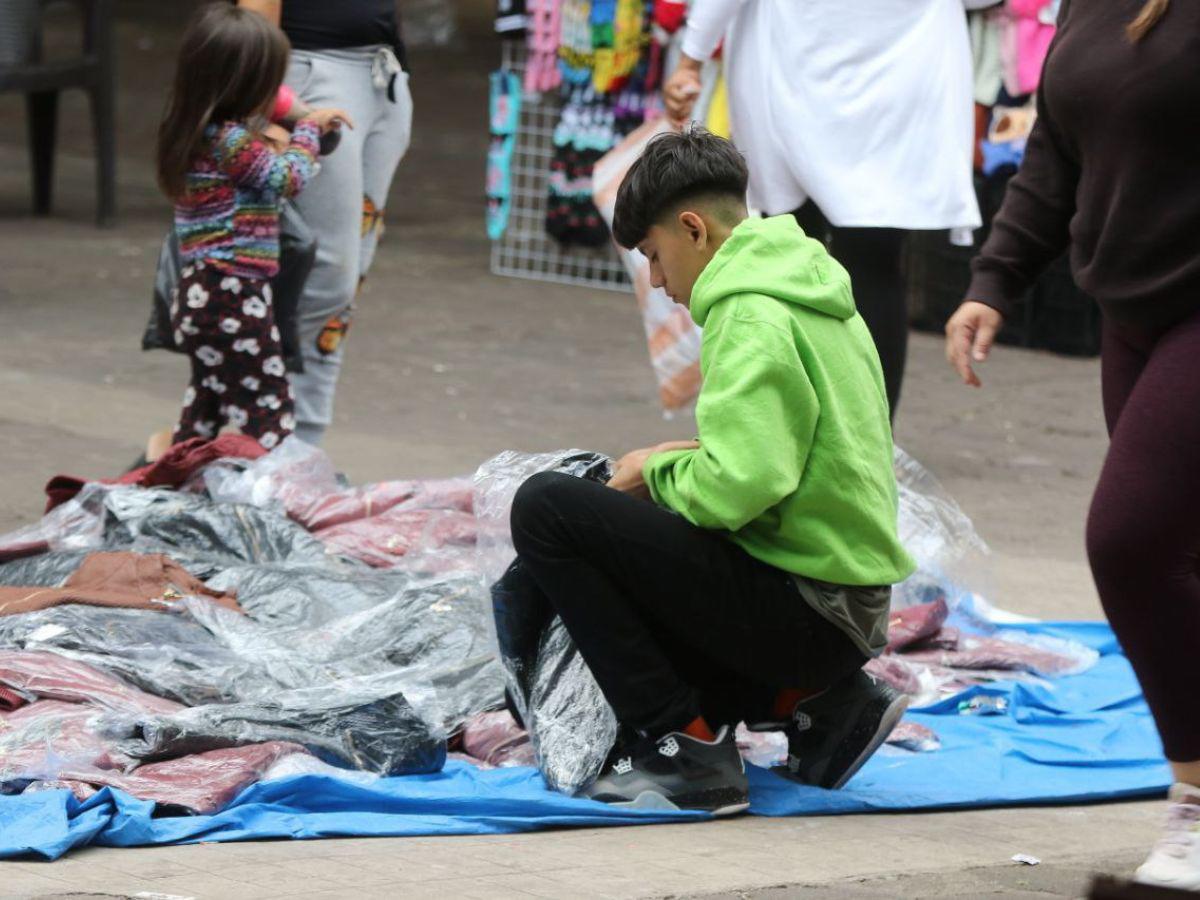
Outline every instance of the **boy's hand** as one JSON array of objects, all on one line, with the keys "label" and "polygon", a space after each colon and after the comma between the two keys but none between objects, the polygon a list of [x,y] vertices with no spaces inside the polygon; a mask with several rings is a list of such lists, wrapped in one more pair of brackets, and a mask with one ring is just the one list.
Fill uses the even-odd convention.
[{"label": "boy's hand", "polygon": [[676,125],[686,124],[690,120],[696,101],[702,90],[700,74],[703,63],[681,54],[680,62],[674,72],[663,85],[664,102],[669,119]]},{"label": "boy's hand", "polygon": [[354,128],[353,122],[350,116],[343,110],[334,108],[313,109],[305,115],[303,120],[311,121],[317,124],[323,134],[340,127],[344,125],[350,129]]},{"label": "boy's hand", "polygon": [[643,473],[647,460],[655,454],[679,450],[698,449],[700,445],[694,441],[674,441],[657,445],[653,447],[632,451],[619,459],[615,465],[613,475],[607,485],[612,488],[642,499],[650,499],[649,489],[645,483]]},{"label": "boy's hand", "polygon": [[986,361],[997,334],[1003,323],[1003,316],[996,309],[977,301],[968,300],[962,304],[946,325],[946,358],[967,385],[979,387],[981,382],[972,366],[972,361],[979,363]]}]

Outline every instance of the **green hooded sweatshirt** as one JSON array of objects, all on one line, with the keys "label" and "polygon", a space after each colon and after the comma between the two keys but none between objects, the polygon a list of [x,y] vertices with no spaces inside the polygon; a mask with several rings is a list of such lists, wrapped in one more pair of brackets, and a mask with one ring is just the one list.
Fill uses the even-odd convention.
[{"label": "green hooded sweatshirt", "polygon": [[[698,278],[690,298],[693,318],[704,329],[701,358],[703,385],[697,404],[700,450],[659,453],[648,460],[643,473],[653,499],[700,527],[723,531],[752,556],[774,567],[816,581],[845,586],[885,586],[904,580],[915,568],[897,535],[897,494],[889,413],[880,363],[871,337],[853,302],[848,275],[819,242],[806,237],[790,214],[766,219],[749,218],[737,226]],[[828,591],[823,600],[802,589],[805,598],[870,652],[877,652],[881,634],[886,634],[886,609],[829,609]]]}]

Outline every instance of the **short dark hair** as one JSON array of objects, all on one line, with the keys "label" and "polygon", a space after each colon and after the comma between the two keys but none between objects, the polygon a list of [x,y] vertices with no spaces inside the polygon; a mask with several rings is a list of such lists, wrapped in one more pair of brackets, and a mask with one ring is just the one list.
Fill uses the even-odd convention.
[{"label": "short dark hair", "polygon": [[671,132],[654,138],[630,168],[618,189],[614,212],[613,231],[616,241],[628,250],[636,247],[662,216],[682,203],[707,195],[744,203],[749,175],[744,158],[732,143],[698,126],[692,126],[679,133]]}]

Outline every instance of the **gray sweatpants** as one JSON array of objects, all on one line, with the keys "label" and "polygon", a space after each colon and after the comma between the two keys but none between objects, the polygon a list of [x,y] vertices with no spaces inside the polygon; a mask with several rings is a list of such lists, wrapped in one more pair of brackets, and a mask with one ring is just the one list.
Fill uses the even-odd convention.
[{"label": "gray sweatpants", "polygon": [[383,48],[370,47],[341,50],[293,51],[286,82],[304,102],[313,107],[338,107],[353,118],[354,129],[344,129],[339,147],[321,161],[321,170],[294,202],[318,240],[317,257],[298,307],[298,326],[305,372],[292,375],[297,437],[318,445],[332,420],[333,401],[344,352],[344,337],[349,326],[358,285],[372,263],[392,176],[411,142],[412,105],[407,73],[378,75]]}]

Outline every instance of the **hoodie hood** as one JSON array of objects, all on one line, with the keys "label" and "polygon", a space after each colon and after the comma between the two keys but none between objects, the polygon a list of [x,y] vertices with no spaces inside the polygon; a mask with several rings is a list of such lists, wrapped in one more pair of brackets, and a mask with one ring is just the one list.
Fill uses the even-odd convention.
[{"label": "hoodie hood", "polygon": [[828,252],[823,244],[806,236],[791,214],[766,218],[748,218],[737,226],[703,271],[694,286],[690,306],[694,319],[702,328],[714,306],[729,296],[748,293],[764,295],[840,320],[850,319],[856,312],[847,272]]}]

